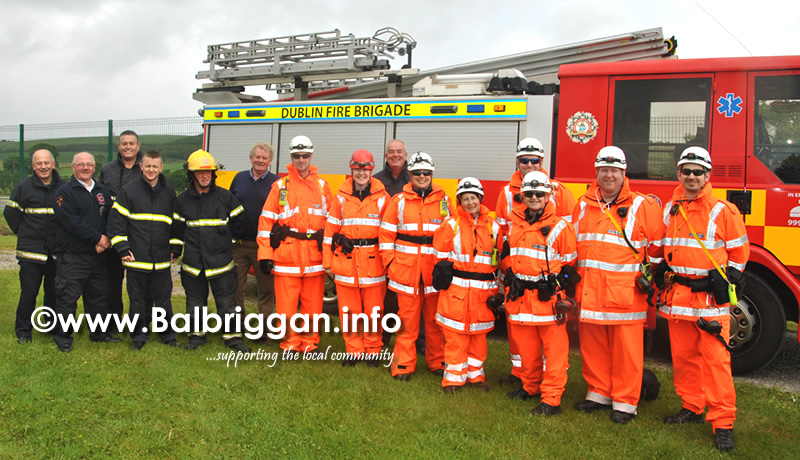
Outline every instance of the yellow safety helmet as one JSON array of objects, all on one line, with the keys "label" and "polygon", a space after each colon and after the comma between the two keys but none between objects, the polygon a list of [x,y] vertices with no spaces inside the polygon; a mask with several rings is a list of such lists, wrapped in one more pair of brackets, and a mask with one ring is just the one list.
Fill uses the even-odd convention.
[{"label": "yellow safety helmet", "polygon": [[215,158],[209,153],[201,149],[198,149],[189,156],[187,160],[187,167],[188,171],[194,171],[205,170],[216,171],[218,168],[218,164]]}]

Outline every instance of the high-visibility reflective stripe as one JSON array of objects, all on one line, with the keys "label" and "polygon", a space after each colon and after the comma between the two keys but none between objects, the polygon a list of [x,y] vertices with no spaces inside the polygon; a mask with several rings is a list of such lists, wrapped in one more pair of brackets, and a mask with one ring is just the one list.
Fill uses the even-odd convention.
[{"label": "high-visibility reflective stripe", "polygon": [[468,357],[468,364],[470,367],[474,367],[478,368],[482,367],[484,363],[483,362],[471,357]]},{"label": "high-visibility reflective stripe", "polygon": [[187,221],[185,219],[185,218],[180,215],[176,213],[173,213],[173,219],[176,220],[183,222]]},{"label": "high-visibility reflective stripe", "polygon": [[452,259],[456,256],[451,257],[451,253],[449,252],[437,252],[436,256],[437,256],[438,259],[446,259],[450,258]]},{"label": "high-visibility reflective stripe", "polygon": [[452,280],[452,284],[465,288],[472,288],[488,290],[498,287],[497,283],[493,281],[487,281],[466,279],[455,276]]},{"label": "high-visibility reflective stripe", "polygon": [[320,216],[324,217],[327,216],[327,210],[325,209],[307,208],[307,211],[309,215],[313,215]]},{"label": "high-visibility reflective stripe", "polygon": [[488,256],[475,256],[475,260],[474,258],[475,263],[482,264],[490,266],[492,266],[492,258]]},{"label": "high-visibility reflective stripe", "polygon": [[[577,236],[577,242],[593,241],[613,244],[627,248],[629,247],[622,237],[614,234],[606,233],[582,233]],[[648,244],[644,241],[637,241],[631,240],[631,244],[637,249],[640,249]]]},{"label": "high-visibility reflective stripe", "polygon": [[402,225],[404,222],[404,216],[405,198],[401,192],[401,195],[398,201],[397,208],[397,213],[398,225]]},{"label": "high-visibility reflective stripe", "polygon": [[494,327],[494,321],[490,321],[492,322],[472,323],[470,324],[470,328],[469,328],[471,332],[480,331],[491,329]]},{"label": "high-visibility reflective stripe", "polygon": [[655,257],[649,257],[649,259],[652,265],[656,265],[664,261],[664,259],[663,258]]},{"label": "high-visibility reflective stripe", "polygon": [[496,217],[496,222],[500,225],[506,226],[506,220],[498,217],[497,219]]},{"label": "high-visibility reflective stripe", "polygon": [[279,215],[268,210],[262,210],[261,215],[263,217],[268,218],[266,219],[277,220]]},{"label": "high-visibility reflective stripe", "polygon": [[740,271],[743,271],[745,268],[746,263],[736,263],[729,260],[728,262],[728,266],[731,267],[735,268]]},{"label": "high-visibility reflective stripe", "polygon": [[432,255],[436,256],[437,252],[432,246],[424,245],[419,248],[421,253],[424,254],[428,255]]},{"label": "high-visibility reflective stripe", "polygon": [[216,275],[227,272],[235,267],[235,265],[233,261],[230,262],[230,263],[223,267],[213,269],[209,269],[205,270],[205,273],[207,277],[215,276]]},{"label": "high-visibility reflective stripe", "polygon": [[111,243],[112,245],[116,245],[116,244],[124,241],[128,241],[128,237],[125,235],[119,235],[117,236],[116,236],[111,239]]},{"label": "high-visibility reflective stripe", "polygon": [[186,222],[187,226],[191,227],[214,226],[224,226],[228,224],[228,219],[200,219],[198,220],[187,220]]},{"label": "high-visibility reflective stripe", "polygon": [[378,277],[360,277],[359,280],[359,285],[378,284],[386,281],[386,276],[382,276]]},{"label": "high-visibility reflective stripe", "polygon": [[355,277],[348,277],[337,274],[334,274],[334,281],[346,283],[355,284]]},{"label": "high-visibility reflective stripe", "polygon": [[379,211],[381,211],[382,212],[386,203],[386,198],[384,197],[380,197],[377,203],[377,204]]},{"label": "high-visibility reflective stripe", "polygon": [[325,270],[323,266],[321,265],[313,265],[315,266],[311,266],[305,267],[304,274],[324,272]]},{"label": "high-visibility reflective stripe", "polygon": [[387,222],[381,221],[380,224],[380,228],[384,229],[391,232],[397,232],[397,225],[392,224]]},{"label": "high-visibility reflective stripe", "polygon": [[418,224],[416,223],[412,223],[410,224],[398,224],[397,227],[398,230],[413,231],[417,231],[418,229]]},{"label": "high-visibility reflective stripe", "polygon": [[436,316],[436,320],[441,323],[449,327],[457,329],[462,331],[465,330],[465,324],[451,319],[444,316],[437,312]]},{"label": "high-visibility reflective stripe", "polygon": [[466,374],[456,375],[458,374],[453,374],[449,372],[445,372],[443,378],[448,381],[450,381],[456,383],[465,383],[467,379],[467,375]]},{"label": "high-visibility reflective stripe", "polygon": [[182,263],[182,269],[191,274],[195,276],[197,276],[200,274],[201,270],[190,266],[184,263]]},{"label": "high-visibility reflective stripe", "polygon": [[320,192],[322,200],[322,208],[327,214],[327,205],[324,191],[325,185],[326,184],[324,180],[320,178],[319,177],[318,181],[320,189]]},{"label": "high-visibility reflective stripe", "polygon": [[612,409],[615,411],[619,411],[632,414],[638,414],[637,406],[624,403],[615,401],[612,401]]},{"label": "high-visibility reflective stripe", "polygon": [[546,277],[546,275],[533,275],[519,274],[515,274],[516,277],[524,281],[538,281]]},{"label": "high-visibility reflective stripe", "polygon": [[388,250],[395,250],[395,243],[380,243],[379,246],[379,250],[383,251]]},{"label": "high-visibility reflective stripe", "polygon": [[300,267],[293,266],[289,266],[275,265],[273,268],[273,272],[278,273],[297,274],[301,274]]},{"label": "high-visibility reflective stripe", "polygon": [[703,268],[679,266],[669,266],[677,274],[684,275],[707,276],[709,271],[714,269],[712,268]]},{"label": "high-visibility reflective stripe", "polygon": [[668,316],[672,314],[676,315],[694,317],[698,318],[703,317],[715,317],[729,314],[729,307],[701,308],[696,308],[676,306],[661,306],[660,311]]},{"label": "high-visibility reflective stripe", "polygon": [[415,293],[415,289],[412,287],[406,286],[396,282],[390,279],[388,283],[388,286],[396,289],[407,294],[413,295]]},{"label": "high-visibility reflective stripe", "polygon": [[410,246],[403,244],[395,244],[394,246],[394,250],[398,252],[401,252],[407,254],[418,254],[420,248],[417,246]]},{"label": "high-visibility reflective stripe", "polygon": [[611,405],[613,401],[610,397],[604,396],[594,392],[587,392],[585,399],[601,404],[606,405]]},{"label": "high-visibility reflective stripe", "polygon": [[639,272],[639,264],[614,264],[602,261],[586,259],[580,259],[576,262],[578,267],[582,267],[598,269],[617,272]]},{"label": "high-visibility reflective stripe", "polygon": [[341,226],[343,221],[331,215],[328,215],[327,218],[327,222],[332,224],[333,225]]},{"label": "high-visibility reflective stripe", "polygon": [[48,256],[45,254],[36,253],[17,250],[16,253],[17,258],[21,258],[35,260],[43,262],[47,262]]},{"label": "high-visibility reflective stripe", "polygon": [[521,356],[522,355],[509,353],[511,364],[512,362],[512,367],[521,367]]},{"label": "high-visibility reflective stripe", "polygon": [[567,263],[569,263],[577,259],[577,251],[574,252],[569,254],[564,254],[561,258],[562,262]]},{"label": "high-visibility reflective stripe", "polygon": [[436,257],[443,258],[448,258],[455,262],[459,262],[468,263],[470,262],[468,254],[463,254],[448,252],[447,253],[443,252],[438,252]]},{"label": "high-visibility reflective stripe", "polygon": [[[678,247],[682,247],[698,249],[702,249],[699,243],[693,237],[687,238],[675,238],[665,237],[663,241],[665,246]],[[720,240],[718,241],[705,241],[704,239],[703,243],[709,250],[722,248],[725,247],[725,242]]]},{"label": "high-visibility reflective stripe", "polygon": [[257,233],[257,237],[268,238],[270,238],[271,234],[271,232],[269,231],[258,231]]},{"label": "high-visibility reflective stripe", "polygon": [[537,315],[525,313],[520,313],[518,314],[513,314],[508,316],[511,321],[515,321],[529,323],[539,323],[543,322],[556,321],[556,317],[553,315]]},{"label": "high-visibility reflective stripe", "polygon": [[[46,207],[44,208],[25,208],[24,211],[27,214],[54,214],[54,212],[53,208]],[[10,201],[9,203],[6,204],[10,204]]]},{"label": "high-visibility reflective stripe", "polygon": [[485,371],[482,367],[480,370],[474,371],[468,371],[467,376],[468,379],[473,379],[483,375],[485,375]]},{"label": "high-visibility reflective stripe", "polygon": [[24,212],[24,208],[21,207],[17,202],[12,200],[8,200],[6,204],[6,205]]},{"label": "high-visibility reflective stripe", "polygon": [[162,270],[170,267],[170,262],[154,263],[156,264],[151,263],[134,261],[126,262],[128,261],[122,261],[122,265],[128,268],[132,268],[151,271],[156,270]]},{"label": "high-visibility reflective stripe", "polygon": [[725,241],[725,246],[730,249],[731,248],[739,247],[743,245],[748,242],[748,238],[746,234],[742,236],[741,237],[730,240]]},{"label": "high-visibility reflective stripe", "polygon": [[230,212],[229,216],[232,218],[244,212],[244,209],[242,205],[239,205]]},{"label": "high-visibility reflective stripe", "polygon": [[435,232],[440,226],[440,224],[423,223],[423,231],[428,232]]},{"label": "high-visibility reflective stripe", "polygon": [[566,221],[571,223],[572,221],[572,215],[570,214],[563,216],[560,217]]},{"label": "high-visibility reflective stripe", "polygon": [[341,225],[346,226],[370,226],[379,227],[381,223],[380,219],[366,218],[348,218],[343,220]]},{"label": "high-visibility reflective stripe", "polygon": [[170,239],[169,242],[169,244],[174,244],[183,246],[184,244],[184,242],[182,240],[178,239]]},{"label": "high-visibility reflective stripe", "polygon": [[424,293],[425,295],[435,293],[439,292],[438,291],[438,290],[431,286],[426,286],[424,289]]},{"label": "high-visibility reflective stripe", "polygon": [[510,188],[510,184],[507,184],[503,189],[503,193],[505,194],[506,202],[506,215],[511,216],[511,214],[513,210],[513,195],[511,192]]},{"label": "high-visibility reflective stripe", "polygon": [[647,315],[647,311],[641,312],[620,313],[604,312],[592,311],[585,309],[581,309],[580,318],[583,319],[587,319],[607,321],[629,321],[646,319]]},{"label": "high-visibility reflective stripe", "polygon": [[530,248],[516,247],[511,247],[510,250],[510,256],[523,256],[528,257],[539,260],[545,260],[545,251]]},{"label": "high-visibility reflective stripe", "polygon": [[234,338],[238,338],[243,336],[242,333],[232,333],[230,334],[223,334],[222,336],[223,340],[229,340]]},{"label": "high-visibility reflective stripe", "polygon": [[323,240],[323,244],[328,245],[332,245],[332,237],[324,237]]},{"label": "high-visibility reflective stripe", "polygon": [[448,371],[459,372],[464,370],[468,368],[468,362],[462,362],[464,363],[452,364],[445,363],[445,370]]},{"label": "high-visibility reflective stripe", "polygon": [[171,218],[167,215],[147,213],[131,213],[128,209],[121,205],[117,202],[115,202],[112,208],[118,211],[119,213],[132,220],[145,221],[163,222],[169,225],[173,224],[173,218]]}]

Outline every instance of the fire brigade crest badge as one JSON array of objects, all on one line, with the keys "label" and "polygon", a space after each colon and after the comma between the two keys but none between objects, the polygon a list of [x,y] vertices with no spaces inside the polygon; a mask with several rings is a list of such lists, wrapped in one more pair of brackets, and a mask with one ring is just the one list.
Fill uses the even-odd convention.
[{"label": "fire brigade crest badge", "polygon": [[101,193],[99,194],[97,194],[96,197],[97,201],[100,206],[104,206],[105,204],[105,198],[103,194]]},{"label": "fire brigade crest badge", "polygon": [[567,123],[566,130],[568,135],[573,142],[584,144],[594,139],[597,134],[598,124],[594,116],[588,112],[577,112],[572,116],[570,117]]}]

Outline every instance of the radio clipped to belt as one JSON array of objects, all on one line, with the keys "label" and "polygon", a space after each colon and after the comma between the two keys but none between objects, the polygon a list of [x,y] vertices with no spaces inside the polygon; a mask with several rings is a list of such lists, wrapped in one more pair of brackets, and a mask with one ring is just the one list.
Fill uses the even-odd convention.
[{"label": "radio clipped to belt", "polygon": [[[639,263],[640,274],[636,277],[636,285],[638,290],[643,294],[647,295],[647,302],[649,306],[653,307],[652,298],[655,292],[652,283],[653,278],[651,270],[651,265],[645,256],[644,261]],[[630,241],[622,228],[619,224],[613,217],[607,206],[604,211],[619,232],[623,237],[626,243],[638,261],[639,254]],[[617,209],[620,217],[624,219],[627,214],[628,207],[621,207]]]},{"label": "radio clipped to belt", "polygon": [[440,215],[441,217],[445,217],[449,216],[449,211],[448,204],[446,199],[442,199],[439,204],[440,208]]}]

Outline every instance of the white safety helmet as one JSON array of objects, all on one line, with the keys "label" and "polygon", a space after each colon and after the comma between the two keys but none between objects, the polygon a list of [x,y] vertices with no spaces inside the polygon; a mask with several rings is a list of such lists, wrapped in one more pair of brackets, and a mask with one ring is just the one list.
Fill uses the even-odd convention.
[{"label": "white safety helmet", "polygon": [[703,148],[698,146],[687,147],[681,154],[677,166],[680,167],[681,165],[689,163],[701,165],[708,170],[713,169],[709,152]]},{"label": "white safety helmet", "polygon": [[623,170],[627,168],[626,156],[621,148],[614,146],[605,146],[598,152],[594,166],[597,167],[611,167],[618,168]]},{"label": "white safety helmet", "polygon": [[456,199],[460,195],[464,193],[473,193],[477,195],[482,202],[484,195],[484,190],[481,183],[477,178],[471,177],[465,177],[459,181],[457,186]]},{"label": "white safety helmet", "polygon": [[289,154],[304,152],[313,154],[314,150],[313,145],[310,139],[306,136],[301,135],[293,137],[290,143],[289,150]]},{"label": "white safety helmet", "polygon": [[431,156],[429,154],[420,151],[413,154],[408,161],[407,171],[422,170],[427,170],[434,171],[434,163]]},{"label": "white safety helmet", "polygon": [[534,192],[539,191],[548,193],[552,193],[552,186],[548,176],[544,173],[540,171],[534,171],[526,174],[522,182],[520,189],[522,193],[530,191]]},{"label": "white safety helmet", "polygon": [[544,149],[542,144],[539,140],[535,138],[530,137],[521,140],[518,145],[516,150],[517,152],[516,157],[527,155],[533,155],[538,156],[544,158]]}]

